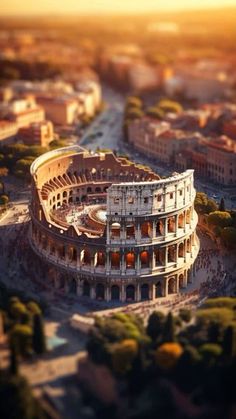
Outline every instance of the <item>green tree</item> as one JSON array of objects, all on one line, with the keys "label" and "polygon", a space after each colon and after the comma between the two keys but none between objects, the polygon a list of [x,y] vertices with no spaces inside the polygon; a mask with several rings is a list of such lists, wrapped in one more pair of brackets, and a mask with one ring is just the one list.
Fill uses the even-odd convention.
[{"label": "green tree", "polygon": [[149,316],[147,328],[147,333],[151,338],[154,342],[162,335],[163,330],[163,326],[165,317],[163,313],[159,311],[155,311]]},{"label": "green tree", "polygon": [[126,113],[126,118],[133,120],[134,119],[140,119],[144,114],[142,110],[138,108],[132,107],[128,108],[128,109]]},{"label": "green tree", "polygon": [[142,101],[139,97],[135,96],[130,96],[129,98],[128,96],[126,103],[126,107],[139,108],[141,109],[143,105]]},{"label": "green tree", "polygon": [[163,99],[159,101],[157,105],[162,110],[165,112],[180,113],[183,111],[182,105],[179,103],[178,102],[166,99]]},{"label": "green tree", "polygon": [[223,196],[220,201],[219,207],[219,211],[221,211],[225,212],[226,208],[225,207],[225,202]]},{"label": "green tree", "polygon": [[232,219],[230,213],[221,211],[213,211],[215,212],[211,212],[208,217],[208,224],[213,226],[222,227],[220,228],[229,227],[232,223]]},{"label": "green tree", "polygon": [[11,329],[10,340],[10,341],[13,346],[14,344],[18,354],[24,357],[29,355],[32,351],[32,330],[30,326],[29,325],[17,324]]},{"label": "green tree", "polygon": [[33,328],[32,345],[33,349],[36,354],[43,354],[46,350],[46,340],[45,336],[43,320],[41,315],[39,314],[35,314],[33,318]]},{"label": "green tree", "polygon": [[146,115],[155,119],[157,119],[162,120],[164,116],[164,114],[163,110],[157,107],[151,106],[153,107],[149,107],[146,112]]},{"label": "green tree", "polygon": [[5,206],[8,204],[9,200],[8,196],[6,195],[1,195],[0,198],[0,205]]},{"label": "green tree", "polygon": [[184,322],[189,323],[191,320],[192,315],[191,310],[185,308],[181,308],[179,311],[179,316]]},{"label": "green tree", "polygon": [[166,318],[163,329],[163,336],[162,341],[165,342],[174,342],[175,340],[175,323],[174,318],[171,312],[169,312]]},{"label": "green tree", "polygon": [[223,243],[226,247],[230,249],[231,248],[236,246],[236,228],[234,227],[226,227],[222,229],[221,230],[220,235]]}]

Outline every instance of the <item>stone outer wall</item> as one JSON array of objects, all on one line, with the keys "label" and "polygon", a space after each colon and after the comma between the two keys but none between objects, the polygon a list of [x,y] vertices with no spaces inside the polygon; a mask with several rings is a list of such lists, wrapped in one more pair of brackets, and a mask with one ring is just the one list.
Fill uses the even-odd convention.
[{"label": "stone outer wall", "polygon": [[[166,179],[161,179],[151,171],[129,163],[123,159],[116,158],[112,153],[92,155],[83,151],[78,147],[68,147],[42,156],[34,162],[31,169],[32,181],[31,224],[30,242],[34,251],[52,267],[50,278],[55,287],[94,299],[102,300],[137,301],[157,298],[178,292],[194,279],[194,264],[199,248],[199,242],[196,233],[197,215],[194,209],[195,190],[193,183],[193,171],[189,170],[181,174],[175,174]],[[107,222],[104,233],[100,234],[57,223],[50,216],[50,212],[64,203],[86,204],[87,196],[101,197],[107,204]]]}]

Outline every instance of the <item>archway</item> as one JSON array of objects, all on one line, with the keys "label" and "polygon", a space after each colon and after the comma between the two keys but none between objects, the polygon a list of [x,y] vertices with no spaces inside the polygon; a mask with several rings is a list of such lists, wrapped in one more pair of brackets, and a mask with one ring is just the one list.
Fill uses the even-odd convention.
[{"label": "archway", "polygon": [[103,284],[99,283],[96,286],[96,298],[99,300],[103,300],[105,295],[105,288]]},{"label": "archway", "polygon": [[176,232],[175,231],[175,219],[174,217],[170,217],[169,219],[168,217],[168,233]]},{"label": "archway", "polygon": [[120,298],[120,291],[119,286],[115,285],[114,284],[111,288],[111,300],[119,300]]},{"label": "archway", "polygon": [[98,253],[97,251],[96,258],[97,256],[96,266],[105,266],[105,261],[106,261],[104,252],[99,251]]},{"label": "archway", "polygon": [[134,269],[135,267],[135,254],[132,252],[130,252],[125,255],[126,265],[126,269]]},{"label": "archway", "polygon": [[158,281],[155,285],[155,298],[163,297],[162,296],[162,285],[160,281]]},{"label": "archway", "polygon": [[162,221],[158,221],[156,224],[156,236],[164,235],[163,234],[164,230],[163,226],[163,222]]},{"label": "archway", "polygon": [[182,273],[180,276],[179,274],[179,288],[184,288],[184,277]]},{"label": "archway", "polygon": [[178,257],[184,257],[184,245],[185,244],[181,243],[179,245],[178,253]]},{"label": "archway", "polygon": [[77,292],[77,283],[75,278],[73,278],[70,283],[70,285],[69,292],[73,294],[76,294]]},{"label": "archway", "polygon": [[168,294],[172,294],[176,292],[176,281],[174,277],[171,277],[168,281]]},{"label": "archway", "polygon": [[121,227],[119,223],[113,223],[111,226],[111,237],[112,239],[119,238],[120,236],[120,227]]},{"label": "archway", "polygon": [[112,252],[111,255],[111,268],[114,269],[120,269],[120,253],[116,252]]},{"label": "archway", "polygon": [[152,236],[152,227],[150,222],[144,222],[141,226],[141,237],[143,238],[147,238]]},{"label": "archway", "polygon": [[178,220],[178,228],[183,228],[184,226],[184,215],[182,212],[180,215],[179,213]]},{"label": "archway", "polygon": [[83,284],[83,296],[88,296],[89,298],[90,294],[90,283],[89,285],[88,281],[85,280]]},{"label": "archway", "polygon": [[131,239],[135,238],[135,228],[134,224],[129,224],[131,225],[127,225],[126,228],[126,237],[127,239]]},{"label": "archway", "polygon": [[149,298],[149,288],[148,284],[143,284],[141,287],[141,300],[148,300]]},{"label": "archway", "polygon": [[149,255],[147,251],[142,251],[140,254],[141,269],[142,268],[148,268],[149,266]]},{"label": "archway", "polygon": [[129,301],[134,301],[135,297],[135,287],[132,285],[128,285],[126,288],[126,300]]},{"label": "archway", "polygon": [[81,261],[83,265],[90,265],[91,263],[91,255],[89,250],[87,249],[83,249],[81,253]]}]

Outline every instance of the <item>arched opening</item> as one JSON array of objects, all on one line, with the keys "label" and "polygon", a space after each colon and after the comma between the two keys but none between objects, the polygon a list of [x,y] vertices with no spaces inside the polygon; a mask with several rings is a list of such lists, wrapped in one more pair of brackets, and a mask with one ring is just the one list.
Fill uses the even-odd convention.
[{"label": "arched opening", "polygon": [[147,251],[142,251],[140,254],[140,258],[141,268],[149,268],[149,255]]},{"label": "arched opening", "polygon": [[90,187],[87,188],[87,192],[88,194],[92,193],[92,188]]},{"label": "arched opening", "polygon": [[156,224],[156,236],[159,236],[164,234],[164,230],[163,223],[162,221],[158,221]]},{"label": "arched opening", "polygon": [[170,246],[168,248],[168,263],[175,262],[175,260],[176,250],[174,245]]},{"label": "arched opening", "polygon": [[184,228],[184,215],[182,212],[180,215],[179,213],[178,220],[178,228]]},{"label": "arched opening", "polygon": [[81,253],[81,261],[82,265],[90,265],[91,263],[91,255],[89,250],[87,249],[83,249]]},{"label": "arched opening", "polygon": [[168,233],[176,232],[175,231],[175,219],[174,217],[170,217],[169,219],[168,217]]},{"label": "arched opening", "polygon": [[68,202],[71,203],[73,203],[73,197],[72,196],[70,197]]},{"label": "arched opening", "polygon": [[86,202],[87,198],[87,196],[86,195],[82,195],[81,200],[81,202]]},{"label": "arched opening", "polygon": [[101,300],[103,300],[105,296],[105,288],[103,284],[99,283],[96,286],[96,299]]},{"label": "arched opening", "polygon": [[155,250],[154,252],[154,256],[155,266],[160,266],[162,264],[161,257],[161,250]]},{"label": "arched opening", "polygon": [[149,298],[149,288],[148,284],[144,284],[142,285],[141,286],[141,300],[148,300]]},{"label": "arched opening", "polygon": [[111,239],[115,239],[120,237],[120,224],[118,223],[113,223],[111,226]]},{"label": "arched opening", "polygon": [[135,237],[135,228],[134,224],[130,224],[126,226],[126,238],[129,239],[134,239]]},{"label": "arched opening", "polygon": [[99,252],[96,253],[96,258],[97,258],[95,266],[103,266],[103,267],[105,266],[105,262],[106,260],[104,252],[99,251]]},{"label": "arched opening", "polygon": [[60,194],[58,192],[57,196],[57,200],[60,200]]},{"label": "arched opening", "polygon": [[135,254],[132,252],[130,252],[125,255],[126,267],[126,269],[134,269],[135,267]]},{"label": "arched opening", "polygon": [[63,191],[63,198],[66,198],[67,196],[67,191]]},{"label": "arched opening", "polygon": [[191,283],[191,272],[189,268],[187,271],[187,283]]},{"label": "arched opening", "polygon": [[155,298],[163,297],[162,296],[162,285],[160,281],[158,281],[155,285]]},{"label": "arched opening", "polygon": [[114,284],[111,288],[111,300],[119,300],[120,298],[120,291],[119,286],[115,285]]},{"label": "arched opening", "polygon": [[111,255],[111,268],[114,269],[120,269],[120,253],[118,252],[112,252]]},{"label": "arched opening", "polygon": [[184,257],[184,245],[185,244],[181,243],[179,245],[178,253],[178,257]]},{"label": "arched opening", "polygon": [[152,235],[152,227],[150,222],[144,222],[141,226],[141,237],[144,238],[151,237]]},{"label": "arched opening", "polygon": [[69,292],[73,294],[76,294],[77,292],[77,284],[76,279],[73,278],[70,283],[70,285]]},{"label": "arched opening", "polygon": [[128,285],[126,288],[126,300],[129,301],[134,301],[135,297],[135,287],[132,285]]},{"label": "arched opening", "polygon": [[89,285],[88,281],[85,280],[83,284],[83,296],[85,296],[90,297],[90,283]]},{"label": "arched opening", "polygon": [[184,277],[182,273],[180,276],[179,274],[179,288],[183,288],[184,286]]},{"label": "arched opening", "polygon": [[101,193],[101,188],[100,187],[96,187],[95,189],[95,193]]},{"label": "arched opening", "polygon": [[191,218],[191,209],[188,209],[186,212],[186,223],[189,224],[190,224]]},{"label": "arched opening", "polygon": [[174,277],[171,277],[168,281],[168,294],[172,294],[176,292],[176,281]]}]

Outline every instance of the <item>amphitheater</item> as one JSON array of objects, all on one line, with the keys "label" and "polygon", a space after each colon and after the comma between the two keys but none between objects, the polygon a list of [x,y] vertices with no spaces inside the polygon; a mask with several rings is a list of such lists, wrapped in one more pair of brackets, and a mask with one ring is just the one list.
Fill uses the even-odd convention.
[{"label": "amphitheater", "polygon": [[72,146],[48,152],[34,161],[31,167],[32,186],[30,243],[34,251],[46,264],[49,273],[47,279],[57,288],[67,292],[99,300],[133,301],[150,300],[178,293],[192,282],[194,277],[194,264],[199,248],[199,242],[196,233],[197,215],[194,209],[195,191],[193,181],[193,169],[180,174],[174,173],[168,178],[162,179],[148,168],[131,162],[124,158],[116,157],[112,152],[102,153],[91,153],[78,146]]}]

